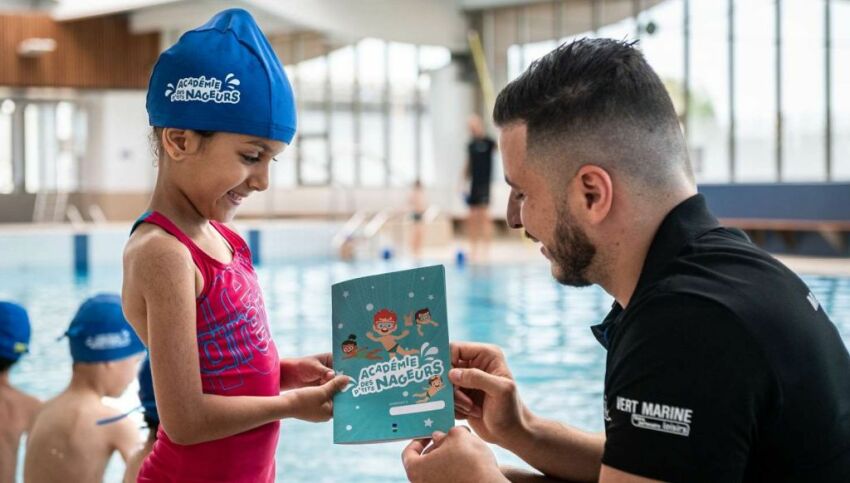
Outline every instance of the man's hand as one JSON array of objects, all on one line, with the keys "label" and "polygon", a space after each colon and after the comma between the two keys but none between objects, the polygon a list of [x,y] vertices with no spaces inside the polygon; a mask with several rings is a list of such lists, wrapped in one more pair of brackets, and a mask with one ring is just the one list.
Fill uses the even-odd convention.
[{"label": "man's hand", "polygon": [[454,483],[507,482],[508,480],[503,477],[492,452],[482,440],[474,435],[465,427],[454,427],[448,433],[436,432],[432,435],[433,445],[428,446],[429,440],[413,440],[402,453],[402,461],[409,480],[414,483],[440,483],[450,481]]},{"label": "man's hand", "polygon": [[503,354],[499,348],[494,345],[462,342],[451,344],[452,362],[453,368],[449,373],[449,379],[455,386],[456,418],[466,419],[478,435],[486,441],[504,446],[517,435],[527,430],[527,424],[532,415],[520,400],[514,380],[508,368]]},{"label": "man's hand", "polygon": [[281,390],[286,390],[312,386],[319,386],[334,378],[332,356],[329,352],[305,357],[282,359],[280,363],[280,386]]}]

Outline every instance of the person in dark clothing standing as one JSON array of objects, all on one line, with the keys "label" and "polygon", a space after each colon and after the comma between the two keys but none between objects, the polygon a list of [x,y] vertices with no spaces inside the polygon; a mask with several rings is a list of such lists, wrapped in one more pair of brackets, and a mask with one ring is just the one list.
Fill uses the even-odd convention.
[{"label": "person in dark clothing standing", "polygon": [[470,211],[466,225],[467,234],[471,244],[470,256],[473,261],[478,261],[487,256],[492,235],[492,225],[489,215],[490,189],[492,174],[493,156],[497,147],[495,141],[485,134],[482,118],[474,113],[469,117],[468,124],[471,137],[467,147],[467,161],[465,169],[465,179],[470,183],[466,201]]},{"label": "person in dark clothing standing", "polygon": [[475,435],[460,428],[432,435],[433,445],[422,439],[410,443],[401,456],[408,476],[413,483],[507,481],[485,441],[506,448],[548,478],[606,483],[683,482],[850,482],[850,354],[816,294],[798,276],[739,232],[720,225],[697,190],[685,142],[674,107],[660,79],[633,44],[609,39],[584,39],[559,47],[538,60],[499,94],[494,110],[506,179],[511,188],[507,209],[507,223],[539,242],[555,279],[567,286],[599,285],[615,299],[609,315],[591,331],[607,352],[602,405],[605,431],[595,435],[539,416],[523,403],[505,357],[495,345],[453,342],[450,380],[454,385],[457,416],[466,418]]}]

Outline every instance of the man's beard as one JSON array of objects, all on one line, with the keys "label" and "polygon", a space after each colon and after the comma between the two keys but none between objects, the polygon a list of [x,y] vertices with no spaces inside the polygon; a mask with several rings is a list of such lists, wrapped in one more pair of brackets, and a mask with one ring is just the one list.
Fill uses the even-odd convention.
[{"label": "man's beard", "polygon": [[596,248],[591,242],[584,231],[578,226],[571,223],[572,217],[567,213],[559,213],[554,232],[554,246],[548,251],[554,265],[552,271],[553,276],[560,284],[577,287],[583,287],[591,285],[587,272],[596,254]]}]

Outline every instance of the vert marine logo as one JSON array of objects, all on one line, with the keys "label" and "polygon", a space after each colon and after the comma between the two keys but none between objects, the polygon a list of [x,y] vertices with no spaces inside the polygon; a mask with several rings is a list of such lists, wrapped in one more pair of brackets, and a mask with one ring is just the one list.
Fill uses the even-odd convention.
[{"label": "vert marine logo", "polygon": [[630,421],[633,426],[640,429],[644,429],[689,437],[693,415],[693,410],[691,409],[650,402],[644,402],[618,396],[616,400],[616,409],[622,412],[630,413]]},{"label": "vert marine logo", "polygon": [[223,81],[216,78],[203,76],[197,77],[187,77],[179,79],[176,86],[168,82],[164,95],[172,102],[211,102],[221,104],[238,104],[242,95],[238,88],[241,83],[233,73],[228,73]]}]

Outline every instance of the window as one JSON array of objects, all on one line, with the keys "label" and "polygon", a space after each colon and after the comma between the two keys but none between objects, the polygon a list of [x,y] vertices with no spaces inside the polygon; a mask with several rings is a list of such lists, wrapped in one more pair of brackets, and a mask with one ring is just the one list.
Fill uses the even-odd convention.
[{"label": "window", "polygon": [[698,182],[731,182],[729,148],[729,87],[728,6],[726,1],[708,0],[690,0],[690,96],[687,122],[690,157]]},{"label": "window", "polygon": [[735,129],[736,145],[736,166],[735,181],[765,182],[777,180],[776,138],[776,60],[775,37],[775,0],[735,0],[734,36],[735,60],[734,64],[735,76],[734,80],[736,125]]},{"label": "window", "polygon": [[833,180],[850,180],[850,62],[845,61],[850,58],[850,31],[847,27],[850,23],[850,2],[842,1],[831,1],[831,18],[832,46],[831,62],[832,72],[832,152]]},{"label": "window", "polygon": [[275,182],[276,186],[311,185],[358,186],[407,186],[423,174],[432,160],[430,154],[430,126],[425,126],[426,102],[429,85],[428,71],[445,67],[451,60],[448,48],[388,42],[378,39],[363,39],[355,44],[334,49],[318,57],[305,60],[287,68],[294,81],[299,107],[299,126],[297,138],[276,167]]},{"label": "window", "polygon": [[782,111],[783,115],[782,132],[782,149],[783,153],[782,174],[783,181],[826,181],[825,115],[826,111],[824,31],[824,0],[782,0]]},{"label": "window", "polygon": [[0,102],[0,193],[11,193],[15,188],[15,182],[13,164],[13,116],[15,112],[16,106],[15,102],[10,99],[5,99]]}]

